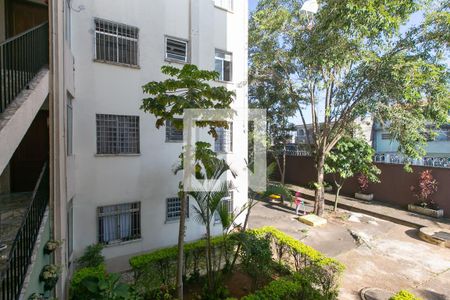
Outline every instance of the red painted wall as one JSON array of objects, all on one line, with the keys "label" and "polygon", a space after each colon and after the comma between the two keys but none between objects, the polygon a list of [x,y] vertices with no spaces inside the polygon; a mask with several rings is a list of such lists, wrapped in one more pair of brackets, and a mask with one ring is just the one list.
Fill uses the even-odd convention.
[{"label": "red painted wall", "polygon": [[[375,201],[376,200],[406,207],[408,204],[416,202],[416,198],[414,198],[409,187],[418,185],[419,174],[424,170],[431,169],[433,176],[438,182],[438,191],[430,197],[444,210],[445,217],[450,217],[450,169],[429,167],[413,166],[413,173],[408,173],[403,169],[403,165],[377,163],[376,165],[382,172],[380,176],[380,183],[370,183],[369,188],[369,192],[374,194]],[[288,156],[286,163],[286,183],[288,183],[305,186],[308,182],[314,181],[315,173],[314,163],[311,157],[292,156]],[[358,189],[356,178],[351,178],[346,181],[342,190],[342,194],[347,195],[353,195]],[[326,180],[332,182],[332,177],[327,174]]]}]

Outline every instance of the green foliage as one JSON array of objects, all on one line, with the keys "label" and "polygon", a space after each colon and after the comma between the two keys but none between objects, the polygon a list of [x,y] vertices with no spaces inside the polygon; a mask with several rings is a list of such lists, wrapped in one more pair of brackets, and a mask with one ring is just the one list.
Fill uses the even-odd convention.
[{"label": "green foliage", "polygon": [[100,244],[95,244],[87,246],[83,254],[77,261],[77,266],[80,268],[84,268],[97,267],[103,264],[104,262],[104,258],[102,254],[102,249],[103,251],[104,246]]},{"label": "green foliage", "polygon": [[[322,178],[323,161],[343,135],[351,131],[357,119],[371,115],[376,121],[385,126],[394,139],[399,140],[399,151],[411,158],[417,158],[423,155],[430,125],[437,127],[447,121],[450,104],[449,72],[444,53],[448,51],[449,6],[447,1],[440,7],[428,13],[424,23],[404,34],[398,28],[406,23],[412,14],[420,9],[420,0],[393,0],[389,1],[373,0],[364,1],[356,0],[341,1],[331,0],[319,0],[320,10],[313,16],[300,10],[302,1],[292,0],[261,0],[251,17],[249,25],[249,46],[252,80],[263,82],[272,76],[276,76],[276,85],[282,88],[280,104],[284,101],[284,95],[296,103],[298,112],[303,122],[311,119],[311,150],[316,160],[318,178]],[[323,210],[322,182],[317,182],[320,188],[316,193],[315,213],[321,214]],[[264,94],[264,87],[253,95]],[[270,88],[265,96],[270,98],[272,92]],[[318,108],[323,108],[325,113],[321,114]]]},{"label": "green foliage", "polygon": [[252,278],[252,289],[253,291],[259,287],[270,275],[272,259],[272,252],[269,238],[264,236],[258,236],[244,232],[245,233],[240,234],[241,248],[241,265],[246,273]]},{"label": "green foliage", "polygon": [[363,139],[355,138],[343,137],[336,145],[327,157],[325,167],[325,172],[336,174],[338,178],[344,180],[353,176],[359,173],[366,175],[371,182],[379,182],[378,176],[381,172],[373,163],[373,156],[375,153],[374,149]]},{"label": "green foliage", "polygon": [[[143,92],[151,96],[142,100],[141,109],[156,116],[156,128],[164,125],[166,120],[172,121],[177,128],[182,128],[182,121],[176,118],[183,115],[185,109],[228,109],[233,100],[234,93],[228,90],[224,87],[211,87],[209,81],[218,80],[219,74],[213,71],[199,70],[196,65],[186,64],[181,69],[170,66],[164,66],[160,69],[162,73],[172,77],[164,81],[159,82],[153,81],[148,83],[143,86]],[[215,126],[224,127],[228,126],[223,122],[197,122],[197,125],[201,127],[208,126],[212,127],[213,131]]]},{"label": "green foliage", "polygon": [[85,287],[82,283],[86,280],[104,278],[106,274],[105,266],[106,265],[102,264],[95,267],[88,267],[82,268],[78,270],[73,274],[71,282],[70,291],[70,299],[76,300],[79,299],[88,299],[87,297],[91,294]]},{"label": "green foliage", "polygon": [[402,290],[388,300],[421,300],[421,298],[416,297],[416,296],[409,292],[405,290]]},{"label": "green foliage", "polygon": [[[263,227],[263,228],[248,230],[243,233],[234,233],[229,235],[227,242],[231,243],[230,247],[235,247],[244,234],[246,241],[243,245],[245,249],[240,252],[240,260],[247,261],[248,270],[252,273],[257,271],[256,265],[260,266],[261,273],[269,265],[273,266],[274,262],[269,258],[275,255],[280,263],[303,276],[304,281],[296,281],[302,284],[302,292],[330,298],[303,298],[307,299],[334,299],[332,295],[336,295],[339,279],[345,268],[341,263],[334,259],[325,256],[316,250],[272,227]],[[155,293],[159,293],[161,286],[173,286],[175,279],[175,270],[177,254],[177,247],[169,247],[130,258],[130,264],[135,274],[136,288],[142,295],[155,299]],[[204,267],[206,263],[205,255],[206,243],[205,239],[185,244],[185,260],[186,264],[185,277],[198,276],[200,266]],[[210,240],[217,257],[223,247],[225,237],[215,237]],[[267,266],[262,266],[265,261]],[[256,266],[250,266],[251,262]],[[269,244],[269,252],[267,247]]]}]

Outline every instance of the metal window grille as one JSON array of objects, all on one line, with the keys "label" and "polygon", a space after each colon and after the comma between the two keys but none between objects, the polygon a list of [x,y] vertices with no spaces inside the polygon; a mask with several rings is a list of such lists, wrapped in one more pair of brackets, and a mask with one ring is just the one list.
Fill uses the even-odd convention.
[{"label": "metal window grille", "polygon": [[133,202],[135,203],[130,203],[115,205],[103,206],[97,208],[98,222],[98,242],[104,244],[111,244],[130,240],[139,239],[141,235],[140,202]]},{"label": "metal window grille", "polygon": [[138,65],[138,28],[131,26],[100,19],[95,19],[95,58],[100,61],[117,63],[136,66]]},{"label": "metal window grille", "polygon": [[[222,199],[220,205],[225,206],[227,209],[228,213],[233,213],[234,209],[234,195],[233,191],[229,191],[228,196],[223,198]],[[216,211],[214,214],[214,221],[215,223],[219,223],[220,221],[220,216],[218,212]]]},{"label": "metal window grille", "polygon": [[188,60],[188,42],[186,41],[170,38],[166,38],[166,59],[174,60],[183,62],[187,62]]},{"label": "metal window grille", "polygon": [[109,115],[105,114],[96,114],[97,132],[97,154],[139,154],[139,117],[137,116]]},{"label": "metal window grille", "polygon": [[231,81],[232,79],[232,54],[224,51],[218,50],[216,48],[215,55],[215,71],[219,73],[219,80],[226,81]]},{"label": "metal window grille", "polygon": [[232,11],[233,9],[233,0],[214,0],[214,4],[219,7],[224,8],[224,9]]},{"label": "metal window grille", "polygon": [[[181,212],[181,199],[178,197],[172,197],[166,199],[167,206],[166,219],[168,221],[177,220],[180,218]],[[186,217],[189,218],[189,198],[187,198],[186,213]]]},{"label": "metal window grille", "polygon": [[67,95],[67,115],[66,122],[67,122],[66,126],[67,150],[66,149],[68,157],[69,156],[73,154],[73,114],[72,97],[69,95]]},{"label": "metal window grille", "polygon": [[382,133],[381,137],[383,141],[384,140],[390,140],[392,139],[391,134],[387,133]]},{"label": "metal window grille", "polygon": [[[181,129],[176,128],[172,121],[168,120],[166,122],[166,141],[169,142],[174,142],[183,141],[183,130]],[[182,119],[176,119],[181,122],[182,122]]]},{"label": "metal window grille", "polygon": [[71,254],[72,256],[73,248],[73,199],[71,199],[68,204],[67,211],[67,252],[70,260],[70,258]]},{"label": "metal window grille", "polygon": [[224,128],[220,127],[216,129],[217,135],[218,135],[216,139],[215,140],[215,150],[216,152],[225,153],[232,152],[232,148],[233,144],[232,145],[233,135],[233,124],[229,122],[229,128]]}]

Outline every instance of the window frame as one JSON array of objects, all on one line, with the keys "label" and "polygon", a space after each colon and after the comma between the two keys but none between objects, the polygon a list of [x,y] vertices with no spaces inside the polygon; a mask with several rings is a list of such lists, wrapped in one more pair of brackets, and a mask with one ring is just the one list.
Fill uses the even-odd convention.
[{"label": "window frame", "polygon": [[[234,192],[235,191],[232,190],[228,191],[228,196],[223,197],[220,201],[220,204],[218,205],[224,205],[223,201],[224,202],[228,202],[228,213],[230,213],[234,212]],[[214,224],[219,224],[221,223],[220,216],[216,210],[214,213]],[[231,206],[230,204],[231,202]]]},{"label": "window frame", "polygon": [[[222,154],[226,154],[233,153],[233,149],[234,143],[233,144],[234,133],[233,126],[233,122],[228,122],[229,124],[229,128],[220,127],[216,128],[216,132],[218,135],[216,139],[214,141],[214,151],[217,153]],[[221,132],[226,132],[224,131],[228,131],[231,133],[228,135],[231,139],[227,142],[225,141],[221,143],[217,141],[219,141]],[[222,146],[226,149],[219,148],[221,149],[217,149],[218,145],[224,145]],[[225,146],[229,144],[229,150],[225,148],[227,147]],[[217,131],[219,130],[224,130],[222,131]],[[225,135],[224,140],[226,137]]]},{"label": "window frame", "polygon": [[[173,135],[172,132],[174,129],[175,131],[179,129],[177,129],[172,125],[172,121],[168,120],[166,120],[165,125],[165,142],[168,143],[182,143],[183,141],[184,136],[183,135],[183,129],[181,129],[181,139],[173,139],[172,137],[177,135]],[[183,120],[180,118],[175,118],[175,120]]]},{"label": "window frame", "polygon": [[[227,5],[223,5],[224,0],[217,0],[213,0],[213,3],[216,8],[224,10],[228,12],[233,12],[234,10],[234,0],[225,0],[229,3],[228,7]],[[219,1],[221,2],[221,4],[217,3]]]},{"label": "window frame", "polygon": [[74,241],[73,228],[74,230],[73,221],[74,221],[73,216],[74,216],[73,211],[73,197],[67,204],[66,213],[67,211],[67,256],[69,265],[70,265],[72,261],[73,251]]},{"label": "window frame", "polygon": [[[220,82],[231,83],[233,82],[233,53],[228,51],[222,50],[217,48],[215,49],[214,62],[214,70],[219,73],[219,76],[218,80],[216,80]],[[229,80],[225,80],[225,66],[224,62],[227,61],[230,63],[230,69]],[[221,60],[221,70],[222,71],[218,72],[216,68],[216,64],[217,60]],[[220,57],[216,54],[221,53],[224,55],[224,58]],[[230,56],[230,60],[227,60],[226,57],[228,55]]]},{"label": "window frame", "polygon": [[[169,223],[178,222],[180,218],[181,214],[181,198],[177,196],[173,197],[167,197],[165,203],[166,201],[166,208],[165,219],[165,223]],[[180,204],[179,216],[171,217],[169,217],[169,200],[173,200],[175,199],[179,199],[180,203],[179,206]],[[189,219],[190,213],[190,204],[189,197],[187,197],[186,210],[186,219]],[[177,212],[172,212],[170,213],[174,214]]]},{"label": "window frame", "polygon": [[392,140],[392,135],[389,133],[381,133],[381,140]]},{"label": "window frame", "polygon": [[[97,234],[97,243],[107,246],[112,246],[139,240],[142,238],[142,206],[140,200],[135,202],[129,202],[123,203],[98,206],[96,210]],[[101,233],[101,227],[102,223],[100,218],[115,216],[117,222],[115,225],[117,226],[116,231],[117,236],[117,230],[120,230],[120,216],[126,213],[131,214],[130,221],[131,231],[135,231],[138,232],[134,235],[132,235],[125,239],[116,239],[108,241],[102,241],[103,235]],[[114,207],[118,208],[122,205],[127,205],[128,203],[132,208],[123,211],[117,210],[113,212],[101,212],[100,210],[104,208]],[[133,227],[133,223],[137,223],[137,227]],[[138,207],[133,207],[131,206],[135,205]]]},{"label": "window frame", "polygon": [[[133,68],[140,68],[139,65],[140,52],[139,49],[139,28],[135,26],[129,25],[122,23],[100,18],[94,16],[94,61],[96,62],[122,66]],[[100,58],[97,57],[97,38],[98,34],[115,37],[116,49],[116,60],[112,60]],[[129,40],[136,43],[136,53],[135,51],[136,64],[132,63],[120,62],[119,41],[119,37],[123,40]],[[102,22],[109,25],[116,26],[116,34],[97,30],[97,22]],[[119,34],[119,27],[122,28],[135,30],[136,37],[134,38],[125,36]]]},{"label": "window frame", "polygon": [[[106,114],[101,114],[97,113],[96,116],[96,156],[133,156],[140,155],[140,117],[136,115],[128,115]],[[126,117],[133,118],[135,123],[137,124],[136,131],[135,136],[136,134],[136,152],[122,152],[120,145],[120,117]],[[115,139],[109,147],[115,150],[110,153],[104,152],[106,151],[101,152],[98,150],[102,147],[99,144],[101,138],[99,135],[100,130],[99,129],[99,116],[115,117]],[[104,143],[109,143],[109,141],[104,141]],[[103,120],[103,122],[107,122],[107,120]],[[130,141],[127,142],[130,143]]]},{"label": "window frame", "polygon": [[73,154],[73,124],[74,126],[73,117],[73,97],[68,93],[67,92],[66,99],[66,155],[68,156],[72,156]]},{"label": "window frame", "polygon": [[[184,64],[188,64],[190,61],[190,44],[189,40],[166,35],[164,37],[164,47],[165,45],[164,53],[164,57],[165,61],[170,62]],[[168,40],[171,40],[177,42],[186,44],[185,45],[185,59],[183,60],[171,57],[168,57]]]}]

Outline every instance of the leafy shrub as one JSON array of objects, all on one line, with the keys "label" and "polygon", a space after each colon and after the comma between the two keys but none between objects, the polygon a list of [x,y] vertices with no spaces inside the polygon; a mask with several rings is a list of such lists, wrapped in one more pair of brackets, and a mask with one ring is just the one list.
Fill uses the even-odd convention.
[{"label": "leafy shrub", "polygon": [[241,263],[244,270],[252,279],[252,290],[255,290],[261,284],[263,280],[269,277],[272,263],[272,252],[269,238],[265,236],[258,236],[244,232],[241,235]]},{"label": "leafy shrub", "polygon": [[395,295],[388,300],[421,300],[421,298],[416,297],[416,296],[409,292],[405,290],[402,290]]},{"label": "leafy shrub", "polygon": [[97,267],[103,264],[104,264],[104,260],[105,260],[102,254],[103,246],[104,245],[98,244],[94,244],[86,247],[86,248],[83,255],[77,260],[78,267],[81,268],[86,268]]},{"label": "leafy shrub", "polygon": [[433,178],[431,170],[426,170],[420,173],[419,183],[417,187],[412,186],[410,191],[413,191],[414,195],[418,200],[420,205],[424,207],[429,206],[436,209],[438,208],[432,206],[436,206],[434,202],[428,200],[438,189],[438,182]]},{"label": "leafy shrub", "polygon": [[70,298],[74,300],[79,299],[88,299],[91,294],[85,287],[82,283],[85,279],[105,278],[106,272],[104,264],[100,265],[95,267],[82,268],[76,271],[73,276],[71,281],[70,292]]}]

